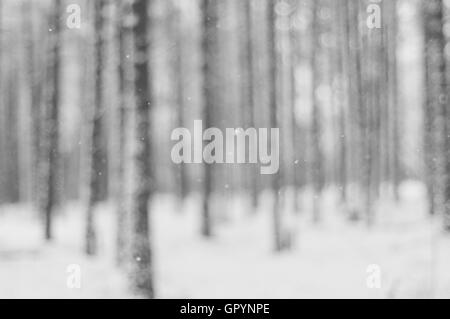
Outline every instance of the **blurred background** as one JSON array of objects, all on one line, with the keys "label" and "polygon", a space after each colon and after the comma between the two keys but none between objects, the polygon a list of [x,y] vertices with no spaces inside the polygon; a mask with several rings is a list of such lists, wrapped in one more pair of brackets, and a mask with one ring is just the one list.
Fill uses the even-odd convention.
[{"label": "blurred background", "polygon": [[[67,0],[1,0],[0,5],[0,298],[450,298],[450,161],[450,106],[448,98],[449,27],[450,9],[443,0]],[[260,164],[176,164],[171,160],[172,130],[183,126],[192,131],[194,120],[202,120],[204,128],[280,128],[280,171],[275,175],[260,175]]]}]

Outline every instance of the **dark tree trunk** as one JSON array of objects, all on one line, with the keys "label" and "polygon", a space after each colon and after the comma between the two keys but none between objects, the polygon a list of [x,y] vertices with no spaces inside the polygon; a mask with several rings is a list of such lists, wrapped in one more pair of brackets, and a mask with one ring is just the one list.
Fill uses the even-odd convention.
[{"label": "dark tree trunk", "polygon": [[[240,54],[241,74],[241,107],[243,114],[244,127],[249,128],[255,126],[254,114],[255,110],[254,99],[254,68],[253,29],[252,4],[252,0],[242,0],[242,6],[238,7],[241,10],[240,14],[242,21],[242,29]],[[255,211],[258,205],[258,184],[257,171],[255,167],[251,166],[246,169],[247,170],[245,187],[249,190],[252,206],[252,210]]]},{"label": "dark tree trunk", "polygon": [[28,84],[30,92],[31,133],[31,159],[32,165],[31,169],[32,173],[31,180],[31,196],[32,200],[36,205],[38,198],[38,190],[39,186],[38,171],[40,144],[42,112],[42,87],[40,78],[43,74],[38,61],[40,56],[37,47],[35,36],[36,24],[34,14],[35,7],[32,0],[28,0],[24,5],[24,32],[26,35],[25,43],[26,47],[27,57]]},{"label": "dark tree trunk", "polygon": [[[175,97],[175,111],[177,115],[176,120],[176,125],[179,127],[185,127],[184,118],[185,109],[184,94],[184,88],[185,74],[183,64],[184,66],[184,60],[183,58],[185,53],[184,34],[181,11],[178,2],[174,0],[172,0],[170,19],[171,36],[174,42],[172,70],[173,90]],[[177,176],[178,187],[177,188],[179,199],[183,202],[187,197],[189,190],[187,169],[186,164],[182,163],[178,165]]]},{"label": "dark tree trunk", "polygon": [[104,41],[104,10],[105,4],[104,0],[96,0],[94,4],[95,8],[95,99],[93,109],[91,140],[90,175],[90,180],[89,199],[87,211],[86,230],[86,253],[89,255],[95,255],[97,252],[97,244],[95,220],[95,213],[98,205],[102,198],[102,178],[105,173],[104,168],[104,164],[106,160],[103,150],[102,140],[103,122],[102,120],[104,112],[103,97],[102,95],[103,91],[103,58],[105,42]]},{"label": "dark tree trunk", "polygon": [[134,86],[136,98],[135,123],[135,151],[133,161],[135,176],[133,183],[131,212],[132,216],[132,260],[131,275],[134,291],[139,295],[149,298],[154,298],[152,259],[151,248],[149,235],[150,231],[149,218],[149,201],[154,190],[155,177],[151,167],[152,159],[150,133],[151,129],[150,122],[151,110],[154,104],[152,96],[150,80],[152,72],[149,61],[149,20],[150,8],[154,1],[142,0],[136,0],[131,7],[136,20],[133,27],[134,41],[134,69],[135,77]]},{"label": "dark tree trunk", "polygon": [[60,74],[61,30],[61,23],[62,5],[61,0],[55,0],[51,15],[50,28],[51,32],[49,42],[48,62],[47,73],[47,104],[45,118],[45,129],[43,133],[43,155],[40,161],[41,173],[42,182],[40,184],[43,189],[43,195],[41,199],[41,203],[45,218],[45,239],[50,241],[53,237],[53,219],[55,208],[57,203],[59,168],[59,107],[61,78]]},{"label": "dark tree trunk", "polygon": [[425,118],[425,135],[424,143],[427,186],[429,201],[429,211],[431,215],[442,212],[444,192],[444,182],[442,178],[445,172],[443,155],[442,151],[445,142],[443,133],[445,124],[444,118],[447,101],[446,81],[445,77],[446,71],[444,52],[443,15],[443,0],[432,0],[430,1],[423,1],[424,10],[425,46],[426,88],[426,103],[424,112]]},{"label": "dark tree trunk", "polygon": [[[217,94],[219,75],[217,74],[218,70],[217,63],[218,45],[217,41],[218,7],[218,0],[202,0],[202,15],[203,37],[202,41],[203,57],[202,73],[203,71],[203,96],[204,100],[203,111],[203,126],[207,128],[211,127],[213,116],[213,110],[217,102],[218,95]],[[203,236],[208,237],[212,236],[212,217],[210,199],[212,193],[213,179],[212,165],[205,163],[203,173],[203,196],[202,219],[201,232]]]}]

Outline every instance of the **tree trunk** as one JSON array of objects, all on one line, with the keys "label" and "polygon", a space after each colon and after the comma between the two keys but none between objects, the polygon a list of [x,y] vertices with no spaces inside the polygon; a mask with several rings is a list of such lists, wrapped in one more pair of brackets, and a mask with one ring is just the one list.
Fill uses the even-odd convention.
[{"label": "tree trunk", "polygon": [[45,238],[47,241],[53,239],[53,219],[55,208],[57,204],[57,197],[59,170],[59,107],[61,78],[60,74],[61,30],[61,23],[62,5],[61,0],[55,0],[51,17],[50,28],[51,32],[49,42],[47,77],[47,107],[45,117],[45,129],[43,133],[43,145],[44,143],[43,157],[40,162],[42,182],[39,184],[43,186],[43,195],[41,200],[42,206],[45,216]]},{"label": "tree trunk", "polygon": [[321,74],[321,70],[323,59],[320,59],[323,55],[320,38],[321,40],[320,0],[314,0],[312,12],[313,16],[312,27],[312,41],[313,39],[311,57],[312,79],[312,112],[311,135],[311,143],[312,151],[311,168],[313,188],[313,216],[314,222],[318,223],[321,219],[320,202],[320,198],[323,186],[323,155],[321,137],[322,132],[321,123],[321,104],[319,100],[319,96],[318,91],[322,83]]},{"label": "tree trunk", "polygon": [[41,69],[38,60],[39,55],[38,52],[35,37],[35,33],[36,25],[34,13],[35,8],[32,0],[28,0],[24,5],[24,15],[23,19],[24,23],[24,32],[26,36],[25,40],[28,78],[28,87],[30,95],[31,130],[31,198],[33,203],[37,205],[39,184],[38,175],[38,169],[40,145],[42,110],[42,87],[40,79],[42,75]]},{"label": "tree trunk", "polygon": [[348,94],[348,48],[347,44],[349,40],[346,28],[346,20],[347,0],[335,1],[335,8],[337,16],[337,23],[338,27],[335,34],[336,38],[336,52],[337,74],[335,78],[337,91],[336,96],[338,107],[338,140],[339,144],[338,163],[338,180],[340,191],[341,201],[346,204],[347,200],[347,186],[348,174],[347,170],[348,156],[348,129],[347,125],[348,117],[348,106],[349,99]]},{"label": "tree trunk", "polygon": [[[202,13],[203,37],[202,41],[203,57],[203,64],[202,68],[203,76],[203,96],[204,100],[203,111],[203,126],[207,128],[211,127],[213,116],[213,111],[217,102],[217,95],[219,75],[217,74],[218,70],[217,63],[218,45],[217,41],[218,7],[218,0],[202,0]],[[212,165],[205,163],[203,173],[203,196],[202,219],[201,232],[203,236],[208,237],[212,236],[212,221],[210,199],[212,191],[213,181]]]},{"label": "tree trunk", "polygon": [[364,147],[364,139],[361,128],[361,122],[363,119],[363,115],[361,112],[364,101],[363,100],[361,53],[362,47],[358,23],[353,23],[350,21],[359,21],[359,6],[357,1],[347,1],[346,20],[346,26],[348,38],[348,44],[347,49],[349,56],[348,70],[349,78],[348,92],[349,100],[349,117],[351,124],[349,128],[349,140],[351,147],[351,155],[349,158],[349,166],[347,166],[352,185],[351,199],[353,207],[350,212],[350,219],[355,220],[360,218],[362,208],[359,199],[364,191],[365,185],[363,182],[364,170],[363,161],[365,152]]},{"label": "tree trunk", "polygon": [[131,210],[133,222],[132,237],[132,260],[131,275],[134,291],[139,295],[149,298],[154,298],[152,259],[149,232],[149,201],[154,189],[155,178],[151,166],[152,159],[150,133],[151,129],[150,122],[150,115],[154,102],[152,96],[150,81],[151,71],[149,60],[149,9],[154,1],[142,0],[136,0],[131,7],[136,20],[133,27],[134,41],[134,69],[135,77],[134,86],[136,98],[135,125],[135,146],[133,162],[135,173],[132,192],[132,206]]},{"label": "tree trunk", "polygon": [[[178,0],[172,0],[170,19],[171,36],[175,45],[173,52],[172,74],[173,86],[173,92],[175,96],[175,111],[177,115],[176,122],[177,127],[185,127],[184,118],[185,109],[184,96],[184,84],[185,74],[183,65],[184,61],[183,57],[185,52],[184,47],[184,36],[181,11],[180,10]],[[184,162],[178,165],[177,176],[178,185],[177,190],[180,201],[183,202],[186,198],[188,194],[188,181],[187,168]]]},{"label": "tree trunk", "polygon": [[[253,31],[252,0],[243,0],[238,8],[243,11],[239,12],[242,22],[242,26],[240,55],[241,75],[241,109],[243,113],[243,128],[250,128],[255,126],[254,115],[255,110],[254,99],[254,66]],[[253,165],[247,167],[246,172],[247,172],[246,177],[245,189],[249,190],[252,206],[252,210],[255,211],[258,205],[258,180],[256,167]],[[247,157],[248,155],[248,148],[247,150]]]},{"label": "tree trunk", "polygon": [[129,117],[129,108],[126,104],[130,102],[129,96],[129,92],[131,88],[129,70],[131,66],[127,57],[130,43],[130,30],[125,21],[130,15],[131,7],[127,0],[120,0],[117,5],[117,34],[118,52],[119,58],[117,70],[118,74],[119,98],[117,144],[118,157],[117,160],[116,186],[117,232],[117,262],[119,266],[124,264],[127,258],[128,228],[128,221],[127,208],[128,198],[126,194],[127,185],[126,181],[128,170],[127,160],[130,158],[127,155],[129,151],[128,139]]},{"label": "tree trunk", "polygon": [[[279,57],[277,50],[277,33],[276,25],[277,21],[276,12],[276,8],[277,0],[269,0],[267,11],[268,15],[267,20],[269,25],[268,46],[269,79],[269,92],[270,128],[279,128],[278,113],[278,104],[279,88],[277,84],[278,76],[277,77]],[[279,192],[281,187],[281,175],[279,171],[275,174],[271,176],[271,188],[274,199],[273,202],[272,212],[273,216],[274,238],[274,248],[276,252],[282,251],[283,249],[282,229]]]},{"label": "tree trunk", "polygon": [[442,212],[443,203],[444,183],[442,179],[445,171],[444,167],[442,150],[445,142],[443,133],[445,124],[444,117],[447,97],[445,75],[446,71],[444,53],[443,14],[443,0],[432,0],[430,1],[423,1],[424,10],[425,36],[426,95],[426,103],[424,112],[425,116],[425,138],[424,143],[427,186],[429,201],[429,211],[432,215]]},{"label": "tree trunk", "polygon": [[391,146],[390,169],[391,176],[393,187],[393,193],[395,200],[399,201],[400,197],[399,193],[400,179],[400,158],[401,152],[399,110],[398,96],[397,53],[397,41],[398,29],[397,8],[398,0],[393,0],[386,3],[390,6],[388,8],[389,18],[388,41],[388,60],[389,68],[388,66],[389,96],[389,106],[391,121]]},{"label": "tree trunk", "polygon": [[6,121],[5,125],[6,149],[5,153],[6,155],[6,179],[7,183],[6,194],[8,203],[20,203],[20,180],[21,178],[19,160],[19,147],[20,143],[19,124],[20,116],[18,94],[17,89],[19,86],[18,74],[12,70],[8,70],[7,81],[5,87],[6,91],[5,92],[6,99],[5,104],[6,112],[5,117]]},{"label": "tree trunk", "polygon": [[91,140],[90,173],[90,179],[89,198],[87,211],[86,230],[86,253],[89,255],[95,255],[97,252],[97,244],[95,220],[95,214],[98,205],[102,198],[102,176],[105,172],[103,167],[106,160],[102,145],[103,141],[102,137],[103,125],[104,106],[102,92],[103,94],[103,57],[105,44],[104,39],[104,10],[105,4],[104,0],[96,0],[94,4],[95,8],[95,99],[93,109]]},{"label": "tree trunk", "polygon": [[300,191],[305,182],[304,173],[304,169],[302,166],[304,162],[303,158],[305,153],[306,144],[304,134],[297,118],[297,108],[299,92],[299,82],[296,73],[301,61],[301,53],[300,32],[297,20],[300,19],[299,13],[301,9],[301,0],[296,0],[292,2],[295,12],[291,17],[290,22],[290,28],[289,35],[292,48],[291,49],[291,57],[290,57],[292,65],[290,69],[291,85],[292,85],[291,94],[291,115],[292,135],[293,163],[293,178],[294,184],[293,188],[294,192],[294,213],[298,214],[301,210],[301,204],[299,196]]}]

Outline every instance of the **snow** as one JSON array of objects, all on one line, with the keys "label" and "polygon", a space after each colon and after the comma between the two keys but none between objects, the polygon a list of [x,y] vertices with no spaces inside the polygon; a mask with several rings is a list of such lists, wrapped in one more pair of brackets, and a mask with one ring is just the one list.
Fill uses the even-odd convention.
[{"label": "snow", "polygon": [[[441,232],[439,220],[427,217],[424,187],[415,181],[402,184],[400,205],[386,198],[378,206],[376,225],[369,229],[363,222],[357,223],[348,221],[336,201],[336,190],[329,188],[322,199],[324,213],[322,223],[315,226],[308,213],[311,194],[306,191],[303,195],[302,211],[299,215],[283,213],[290,223],[290,229],[295,232],[293,250],[275,254],[272,249],[272,232],[269,194],[261,196],[261,210],[255,215],[245,209],[248,201],[238,196],[222,198],[221,211],[215,222],[214,237],[207,241],[199,235],[200,221],[196,208],[200,202],[198,196],[189,197],[182,209],[171,195],[158,195],[152,204],[152,236],[154,251],[156,290],[157,298],[450,298],[450,237]],[[55,242],[47,245],[42,241],[40,220],[28,206],[5,206],[0,208],[0,298],[133,298],[127,287],[126,276],[114,263],[114,216],[111,203],[100,207],[97,221],[99,232],[99,257],[88,257],[83,254],[83,206],[73,203],[63,208],[57,217]],[[69,288],[67,282],[71,265],[79,265],[81,270],[81,289]],[[367,281],[371,273],[371,265],[379,267],[382,286],[378,289],[369,287]]]}]

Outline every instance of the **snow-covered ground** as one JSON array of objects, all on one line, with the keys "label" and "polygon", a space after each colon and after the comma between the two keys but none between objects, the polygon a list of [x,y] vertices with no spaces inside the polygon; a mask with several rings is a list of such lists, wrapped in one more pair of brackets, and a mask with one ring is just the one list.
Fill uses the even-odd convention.
[{"label": "snow-covered ground", "polygon": [[[269,196],[262,196],[262,208],[258,214],[250,214],[242,208],[242,200],[230,197],[220,206],[221,216],[217,221],[214,238],[208,241],[200,237],[198,229],[200,224],[195,208],[198,200],[192,196],[181,211],[171,196],[160,194],[152,205],[152,239],[155,245],[154,250],[156,291],[159,298],[365,298],[450,298],[450,237],[440,231],[438,220],[434,221],[427,216],[423,188],[420,184],[411,182],[402,185],[402,201],[399,206],[387,201],[378,207],[377,225],[369,230],[364,223],[349,222],[336,204],[332,189],[325,195],[323,201],[323,222],[319,225],[312,224],[307,203],[303,207],[303,213],[298,217],[290,217],[289,222],[295,232],[294,246],[291,251],[275,254],[272,250],[272,228],[270,212],[263,207],[268,207]],[[127,298],[134,297],[128,292],[125,275],[114,264],[114,215],[110,205],[105,205],[99,213],[97,221],[99,228],[99,257],[86,257],[83,253],[83,209],[73,203],[56,219],[56,240],[51,244],[44,244],[41,238],[41,226],[38,218],[27,206],[0,207],[0,298]],[[67,281],[70,274],[70,265],[80,265],[81,273],[81,288],[68,288]],[[366,282],[379,272],[382,287],[373,289]]]}]

